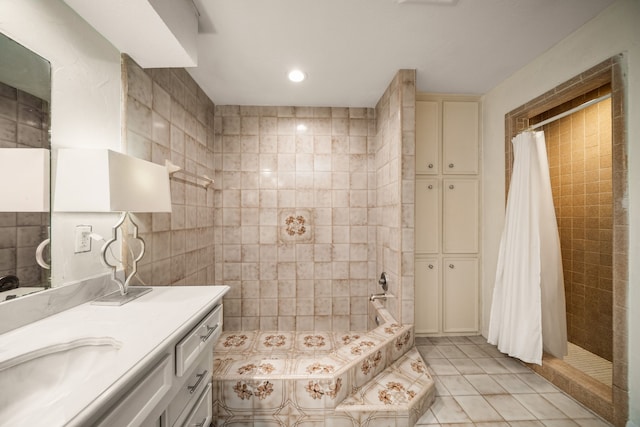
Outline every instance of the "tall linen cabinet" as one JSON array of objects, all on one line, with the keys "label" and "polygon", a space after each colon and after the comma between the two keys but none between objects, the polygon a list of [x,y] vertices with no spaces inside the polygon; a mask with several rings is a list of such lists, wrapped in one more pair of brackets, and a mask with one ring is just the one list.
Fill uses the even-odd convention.
[{"label": "tall linen cabinet", "polygon": [[416,184],[415,207],[415,331],[417,335],[430,336],[479,333],[479,205],[480,197],[479,142],[480,104],[479,98],[466,96],[418,94],[416,102]]}]

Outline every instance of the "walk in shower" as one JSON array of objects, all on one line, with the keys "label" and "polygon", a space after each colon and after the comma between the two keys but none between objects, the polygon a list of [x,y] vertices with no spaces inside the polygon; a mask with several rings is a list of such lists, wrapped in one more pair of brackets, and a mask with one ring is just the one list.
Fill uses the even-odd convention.
[{"label": "walk in shower", "polygon": [[600,101],[567,116],[553,121],[542,127],[546,137],[553,198],[560,237],[566,301],[569,354],[564,358],[566,362],[597,380],[610,387],[612,383],[612,350],[613,320],[612,257],[613,227],[611,124],[611,98],[601,99],[611,92],[608,85],[585,94],[533,118],[530,122],[542,120],[594,98]]},{"label": "walk in shower", "polygon": [[533,369],[616,425],[624,425],[627,414],[627,333],[626,313],[628,278],[628,227],[626,203],[627,181],[625,118],[624,55],[616,55],[508,113],[505,117],[505,146],[506,186],[508,191],[512,165],[511,138],[523,130],[609,93],[611,97],[540,127],[545,133],[554,203],[560,236],[566,299],[569,354],[562,361],[545,353],[542,366],[530,365]]}]

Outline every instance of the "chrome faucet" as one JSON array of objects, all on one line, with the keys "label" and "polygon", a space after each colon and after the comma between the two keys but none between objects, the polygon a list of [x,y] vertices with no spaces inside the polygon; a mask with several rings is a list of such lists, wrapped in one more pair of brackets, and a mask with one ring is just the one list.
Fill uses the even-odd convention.
[{"label": "chrome faucet", "polygon": [[379,299],[385,301],[386,301],[389,296],[391,296],[392,295],[388,295],[385,291],[385,293],[371,294],[369,301],[374,301]]}]

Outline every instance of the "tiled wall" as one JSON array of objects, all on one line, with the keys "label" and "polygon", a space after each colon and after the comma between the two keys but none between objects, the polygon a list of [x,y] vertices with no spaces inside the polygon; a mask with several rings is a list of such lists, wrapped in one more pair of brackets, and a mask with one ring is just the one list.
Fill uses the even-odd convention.
[{"label": "tiled wall", "polygon": [[[0,212],[0,276],[10,274],[19,276],[21,286],[40,285],[47,280],[48,273],[37,265],[35,259],[36,248],[42,241],[48,237],[47,227],[49,223],[49,214],[32,212],[26,213]],[[48,102],[13,87],[0,83],[0,148],[49,148],[48,126],[49,120],[49,111]]]},{"label": "tiled wall", "polygon": [[[414,202],[415,180],[415,72],[411,70],[400,70],[396,75],[376,106],[377,128],[377,143],[375,162],[377,203],[376,207],[378,219],[376,234],[377,272],[385,271],[388,275],[389,292],[396,297],[389,300],[387,306],[394,317],[404,323],[414,323],[414,270],[413,266],[414,250]],[[370,284],[371,292],[381,292],[375,281]]]},{"label": "tiled wall", "polygon": [[[163,165],[166,159],[190,172],[213,176],[213,119],[214,105],[184,69],[154,69],[144,70],[128,57],[124,57],[125,130],[126,152],[131,155]],[[193,178],[178,174],[171,180],[172,213],[136,214],[142,236],[146,243],[147,252],[139,266],[139,276],[149,285],[205,285],[214,283],[214,245],[213,210],[214,192],[212,188],[206,189],[196,184]]]},{"label": "tiled wall", "polygon": [[612,315],[613,299],[612,276],[613,209],[612,190],[611,100],[606,100],[543,127],[548,151],[553,195],[561,242],[567,307],[568,339],[572,342],[608,360],[612,360]]},{"label": "tiled wall", "polygon": [[367,327],[368,285],[376,276],[375,251],[375,175],[373,171],[375,147],[374,109],[352,108],[217,106],[215,122],[216,187],[215,238],[216,280],[232,287],[225,300],[225,329],[230,330],[363,330]]},{"label": "tiled wall", "polygon": [[[173,210],[172,214],[136,214],[148,252],[139,267],[139,276],[150,285],[224,283],[232,288],[225,298],[225,330],[367,330],[370,292],[381,292],[376,280],[383,269],[390,274],[391,291],[396,297],[387,304],[393,315],[409,324],[413,321],[413,267],[413,219],[413,184],[415,72],[399,71],[377,108],[386,118],[377,128],[374,108],[215,106],[184,70],[144,70],[125,56],[126,130],[127,153],[162,165],[166,158],[190,171],[215,177],[216,184],[207,191],[193,184],[193,179],[171,179]],[[377,196],[386,202],[376,206]]]}]

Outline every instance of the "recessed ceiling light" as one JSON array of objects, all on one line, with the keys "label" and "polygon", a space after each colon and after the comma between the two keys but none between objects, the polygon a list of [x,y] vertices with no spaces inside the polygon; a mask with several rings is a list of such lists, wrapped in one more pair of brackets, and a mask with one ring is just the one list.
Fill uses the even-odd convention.
[{"label": "recessed ceiling light", "polygon": [[294,69],[289,72],[288,77],[290,81],[295,82],[301,82],[306,79],[306,74],[302,71],[298,69]]}]

